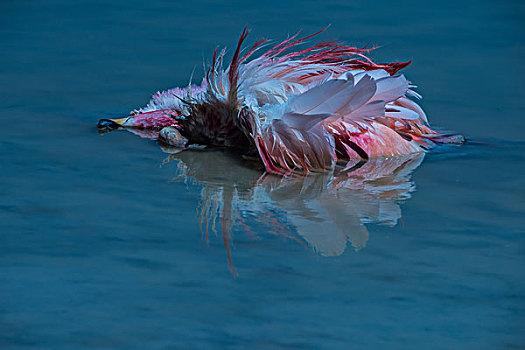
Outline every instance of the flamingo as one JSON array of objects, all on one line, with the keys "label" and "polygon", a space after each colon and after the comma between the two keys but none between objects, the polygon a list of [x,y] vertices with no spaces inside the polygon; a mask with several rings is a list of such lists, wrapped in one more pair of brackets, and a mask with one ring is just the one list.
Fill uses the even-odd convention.
[{"label": "flamingo", "polygon": [[[213,147],[226,147],[239,150],[244,156],[260,159],[267,172],[284,175],[331,171],[338,162],[356,159],[366,160],[376,157],[389,157],[423,152],[440,143],[459,144],[465,142],[463,136],[442,134],[430,127],[426,114],[416,101],[421,98],[410,82],[399,71],[408,66],[412,61],[377,64],[366,55],[376,48],[358,48],[335,42],[325,42],[306,47],[300,46],[325,30],[303,37],[297,34],[271,47],[269,40],[261,39],[243,52],[242,48],[249,31],[244,27],[229,65],[223,69],[225,50],[215,50],[212,60],[200,85],[190,84],[186,87],[157,92],[145,107],[131,112],[127,118],[99,120],[98,127],[105,131],[117,128],[126,128],[144,137],[156,138],[180,151],[200,146]],[[255,57],[255,53],[264,49],[263,53]]]}]

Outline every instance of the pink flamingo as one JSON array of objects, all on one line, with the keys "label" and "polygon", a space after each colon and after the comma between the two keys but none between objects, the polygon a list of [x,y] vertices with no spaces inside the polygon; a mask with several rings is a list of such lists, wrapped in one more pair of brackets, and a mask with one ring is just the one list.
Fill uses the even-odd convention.
[{"label": "pink flamingo", "polygon": [[260,158],[268,172],[282,174],[321,172],[334,168],[337,161],[357,158],[384,157],[422,152],[439,143],[461,144],[465,141],[461,135],[443,135],[430,128],[425,112],[414,100],[421,97],[410,83],[399,71],[409,65],[411,61],[380,64],[375,63],[365,55],[375,48],[357,48],[334,42],[328,42],[301,49],[297,46],[323,31],[301,38],[297,34],[277,44],[254,59],[254,54],[268,44],[268,40],[259,40],[243,55],[240,50],[249,32],[244,28],[229,66],[222,69],[225,51],[215,50],[212,61],[200,86],[190,85],[185,88],[178,88],[156,93],[145,108],[133,111],[129,117],[122,119],[102,119],[98,126],[103,129],[125,127],[146,137],[156,138],[182,150],[197,145],[229,147],[240,149],[244,154]]}]

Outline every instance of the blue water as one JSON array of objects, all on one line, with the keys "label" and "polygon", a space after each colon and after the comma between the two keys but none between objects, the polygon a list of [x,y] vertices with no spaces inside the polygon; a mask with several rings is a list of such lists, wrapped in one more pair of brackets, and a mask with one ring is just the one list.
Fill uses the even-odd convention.
[{"label": "blue water", "polygon": [[[0,140],[0,349],[177,349],[181,348],[510,349],[525,348],[525,238],[525,163],[524,110],[525,6],[520,1],[405,2],[365,1],[231,3],[154,1],[53,1],[1,2],[0,7],[0,117],[2,128]],[[356,45],[371,43],[383,46],[373,54],[377,60],[414,60],[405,72],[425,97],[422,104],[433,124],[464,134],[471,141],[464,146],[438,149],[417,159],[403,161],[396,176],[371,169],[349,175],[354,190],[338,190],[333,187],[342,177],[315,177],[283,183],[279,178],[267,177],[248,163],[221,152],[196,152],[168,157],[156,143],[122,131],[99,136],[95,126],[98,118],[123,115],[144,104],[155,91],[186,84],[193,70],[198,78],[217,44],[232,47],[245,24],[252,28],[251,41],[262,36],[280,40],[300,29],[309,34],[331,24],[320,40],[338,39]]]}]

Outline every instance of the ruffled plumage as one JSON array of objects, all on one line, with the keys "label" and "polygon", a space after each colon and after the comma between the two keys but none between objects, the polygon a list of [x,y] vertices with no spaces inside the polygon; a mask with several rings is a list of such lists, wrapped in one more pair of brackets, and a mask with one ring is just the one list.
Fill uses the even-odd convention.
[{"label": "ruffled plumage", "polygon": [[250,155],[258,155],[268,171],[281,174],[315,172],[320,172],[333,168],[336,162],[343,159],[398,155],[421,152],[439,142],[463,142],[461,137],[448,138],[431,129],[424,111],[411,97],[419,98],[409,81],[397,72],[411,63],[405,62],[377,64],[365,55],[375,48],[357,48],[334,42],[322,43],[302,49],[297,48],[318,33],[301,38],[295,35],[271,47],[257,57],[252,57],[268,45],[269,40],[259,40],[243,55],[242,46],[248,34],[246,28],[241,35],[229,66],[223,69],[225,51],[216,50],[201,86],[190,85],[182,90],[178,88],[157,93],[147,107],[134,113],[126,122],[130,125],[145,112],[161,111],[172,119],[164,123],[187,139],[187,145],[196,144],[235,147]]}]

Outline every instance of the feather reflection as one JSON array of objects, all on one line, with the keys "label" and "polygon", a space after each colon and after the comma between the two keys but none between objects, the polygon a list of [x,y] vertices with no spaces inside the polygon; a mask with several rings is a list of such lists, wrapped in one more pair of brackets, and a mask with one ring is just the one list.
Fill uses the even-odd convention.
[{"label": "feather reflection", "polygon": [[323,256],[336,256],[342,254],[349,242],[356,251],[366,246],[369,234],[365,224],[375,223],[394,226],[401,217],[400,201],[408,199],[415,186],[410,178],[412,171],[420,165],[424,157],[424,153],[384,158],[373,158],[367,161],[352,160],[347,164],[339,165],[331,172],[298,177],[281,177],[265,173],[262,166],[257,163],[233,157],[222,151],[187,151],[171,154],[167,160],[179,160],[177,178],[197,182],[203,187],[201,196],[199,220],[204,239],[208,242],[210,229],[215,232],[220,230],[227,254],[229,268],[236,274],[231,254],[232,231],[240,231],[257,238],[246,218],[248,213],[255,214],[256,220],[267,227],[267,233],[282,236],[312,249]]}]

